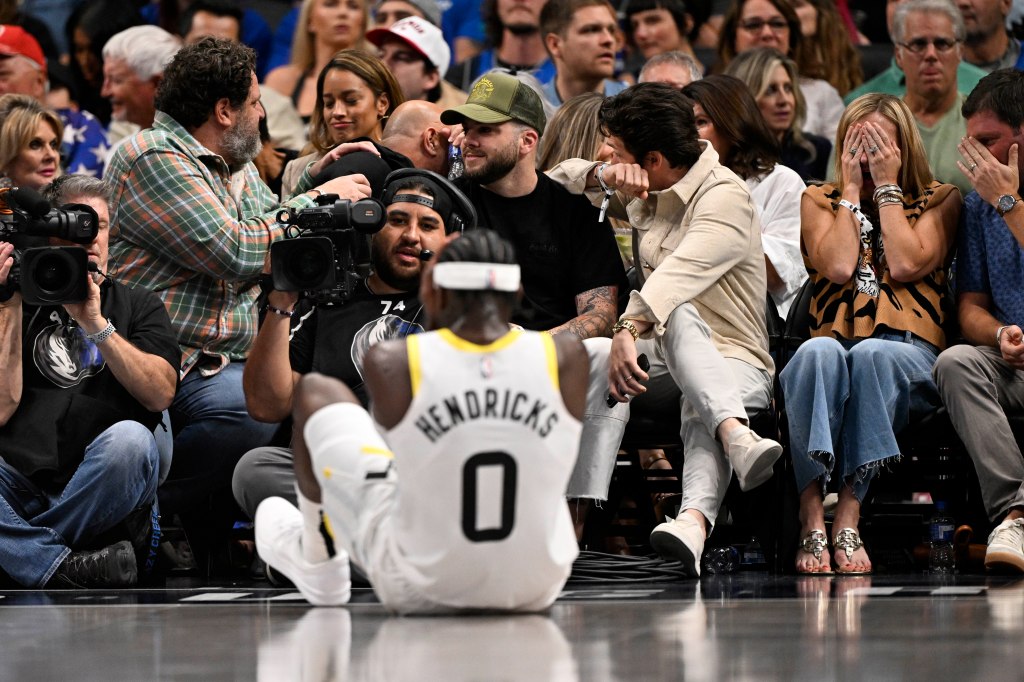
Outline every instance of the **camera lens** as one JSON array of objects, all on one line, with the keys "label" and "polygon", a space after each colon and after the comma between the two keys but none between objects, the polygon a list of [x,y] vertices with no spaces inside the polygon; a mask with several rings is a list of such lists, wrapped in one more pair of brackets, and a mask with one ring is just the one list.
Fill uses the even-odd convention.
[{"label": "camera lens", "polygon": [[74,265],[64,253],[58,251],[44,255],[35,262],[31,276],[40,291],[50,294],[56,294],[69,288],[72,283],[72,269]]},{"label": "camera lens", "polygon": [[310,244],[310,248],[298,248],[291,254],[287,269],[290,278],[301,288],[312,288],[319,284],[324,278],[326,273],[333,271],[334,265],[332,261],[328,261],[327,254],[320,248]]}]

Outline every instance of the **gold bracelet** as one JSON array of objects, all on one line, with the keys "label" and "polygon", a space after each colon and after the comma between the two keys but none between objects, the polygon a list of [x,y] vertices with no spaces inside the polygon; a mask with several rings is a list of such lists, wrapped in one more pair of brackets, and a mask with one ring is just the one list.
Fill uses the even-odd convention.
[{"label": "gold bracelet", "polygon": [[630,333],[635,343],[639,339],[640,333],[635,324],[629,319],[622,319],[612,326],[612,336],[624,329]]}]

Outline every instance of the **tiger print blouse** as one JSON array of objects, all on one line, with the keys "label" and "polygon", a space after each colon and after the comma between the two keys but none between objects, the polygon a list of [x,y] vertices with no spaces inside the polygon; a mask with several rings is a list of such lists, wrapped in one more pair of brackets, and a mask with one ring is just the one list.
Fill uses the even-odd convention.
[{"label": "tiger print blouse", "polygon": [[[801,249],[813,288],[810,312],[812,320],[811,335],[853,339],[869,338],[877,331],[909,332],[941,349],[945,347],[946,339],[942,326],[945,320],[945,299],[948,295],[947,272],[952,255],[952,249],[940,267],[915,282],[905,283],[891,279],[886,262],[878,213],[872,202],[864,202],[865,220],[861,220],[861,251],[857,268],[850,280],[844,283],[835,283],[820,275],[811,264],[805,245],[801,240]],[[911,227],[933,201],[936,206],[956,187],[934,181],[919,197],[904,195],[903,204],[906,217]],[[842,194],[841,189],[829,184],[811,185],[806,192],[817,205],[837,211]]]}]

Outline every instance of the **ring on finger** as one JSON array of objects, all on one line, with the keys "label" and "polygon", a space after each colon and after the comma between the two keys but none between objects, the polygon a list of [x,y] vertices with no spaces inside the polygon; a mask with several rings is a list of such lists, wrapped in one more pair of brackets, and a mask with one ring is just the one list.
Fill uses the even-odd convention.
[{"label": "ring on finger", "polygon": [[851,147],[850,150],[850,154],[851,156],[855,156],[858,150],[857,147]]},{"label": "ring on finger", "polygon": [[969,172],[974,173],[978,165],[977,163],[971,163],[969,167]]},{"label": "ring on finger", "polygon": [[869,151],[872,155],[878,152],[879,148],[875,145],[873,145],[869,147]]}]

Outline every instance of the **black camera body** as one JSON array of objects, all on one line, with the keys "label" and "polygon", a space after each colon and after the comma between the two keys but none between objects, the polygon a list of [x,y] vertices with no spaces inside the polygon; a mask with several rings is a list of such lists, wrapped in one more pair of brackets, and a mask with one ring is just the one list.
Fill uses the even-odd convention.
[{"label": "black camera body", "polygon": [[301,292],[319,304],[342,303],[350,298],[360,280],[370,273],[369,236],[379,231],[387,221],[383,204],[373,198],[353,202],[339,199],[338,195],[328,194],[317,197],[315,206],[295,211],[285,210],[278,213],[278,221],[289,226],[285,233],[288,239],[274,243],[271,248],[272,277],[275,290]]},{"label": "black camera body", "polygon": [[9,241],[24,250],[15,250],[15,264],[8,277],[8,288],[21,290],[24,302],[36,305],[49,305],[82,301],[88,296],[89,262],[84,248],[71,246],[58,247],[36,246],[50,237],[82,244],[90,244],[97,235],[99,223],[98,216],[93,208],[84,204],[69,204],[59,208],[51,208],[48,202],[35,192],[25,188],[0,189],[0,240]]}]

